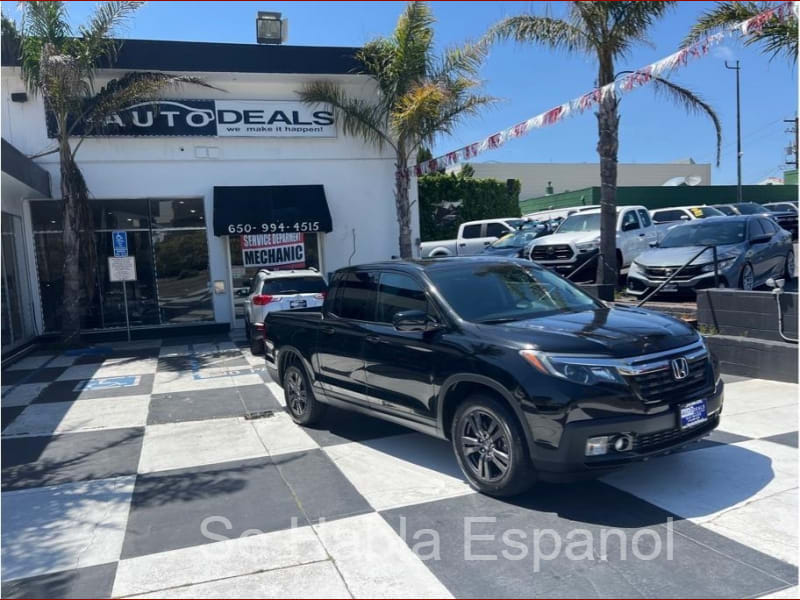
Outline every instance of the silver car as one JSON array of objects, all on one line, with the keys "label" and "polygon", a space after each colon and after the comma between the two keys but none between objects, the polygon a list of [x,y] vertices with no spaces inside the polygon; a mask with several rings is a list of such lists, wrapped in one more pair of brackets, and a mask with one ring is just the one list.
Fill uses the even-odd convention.
[{"label": "silver car", "polygon": [[687,292],[714,286],[713,245],[717,248],[719,283],[721,287],[737,287],[748,290],[761,286],[771,277],[793,278],[795,270],[795,257],[790,233],[779,227],[771,218],[749,216],[713,217],[695,221],[670,229],[657,247],[638,256],[631,265],[628,276],[628,292],[635,295],[646,294],[660,285],[705,247],[710,247],[690,263],[660,291],[666,293]]}]

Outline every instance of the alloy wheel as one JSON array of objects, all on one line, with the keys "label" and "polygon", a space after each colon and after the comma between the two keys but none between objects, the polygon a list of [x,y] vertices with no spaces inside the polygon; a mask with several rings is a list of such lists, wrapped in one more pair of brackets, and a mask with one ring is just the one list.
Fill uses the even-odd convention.
[{"label": "alloy wheel", "polygon": [[742,275],[742,289],[748,291],[752,291],[754,286],[754,275],[752,267],[748,263],[744,268]]},{"label": "alloy wheel", "polygon": [[504,477],[511,465],[511,446],[504,427],[496,417],[488,412],[480,409],[475,409],[468,413],[464,417],[460,439],[461,447],[465,461],[475,476],[485,482],[494,482]]},{"label": "alloy wheel", "polygon": [[293,414],[300,416],[305,412],[307,404],[307,396],[304,379],[299,371],[295,368],[291,368],[287,374],[286,379],[286,383],[288,395],[288,405]]}]

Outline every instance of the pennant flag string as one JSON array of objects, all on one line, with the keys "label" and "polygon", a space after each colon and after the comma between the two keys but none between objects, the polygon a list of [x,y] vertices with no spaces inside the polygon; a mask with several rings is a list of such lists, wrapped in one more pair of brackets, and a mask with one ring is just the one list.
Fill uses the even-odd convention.
[{"label": "pennant flag string", "polygon": [[656,77],[665,78],[676,70],[687,65],[690,61],[707,55],[712,47],[720,43],[729,35],[756,35],[772,20],[783,21],[800,16],[800,2],[794,1],[777,5],[746,20],[735,24],[722,31],[708,36],[662,59],[629,73],[609,84],[602,86],[540,114],[493,134],[482,140],[410,167],[412,173],[418,177],[471,159],[486,151],[501,147],[509,140],[524,136],[532,130],[555,124],[570,116],[582,113],[602,103],[610,96],[626,93],[649,83]]}]

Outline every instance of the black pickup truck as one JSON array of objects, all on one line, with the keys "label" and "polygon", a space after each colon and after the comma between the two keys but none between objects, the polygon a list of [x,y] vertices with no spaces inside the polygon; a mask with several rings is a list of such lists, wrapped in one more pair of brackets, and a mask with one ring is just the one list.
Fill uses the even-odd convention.
[{"label": "black pickup truck", "polygon": [[528,261],[509,258],[477,257],[423,261],[387,262],[346,268],[335,272],[323,308],[269,313],[265,322],[265,354],[269,373],[284,389],[287,408],[297,424],[310,425],[322,417],[327,404],[370,414],[450,441],[462,471],[476,490],[498,496],[519,493],[538,480],[561,481],[600,474],[629,462],[665,453],[705,436],[718,425],[723,403],[723,382],[701,336],[684,323],[658,313],[636,308],[609,308],[559,276]]}]

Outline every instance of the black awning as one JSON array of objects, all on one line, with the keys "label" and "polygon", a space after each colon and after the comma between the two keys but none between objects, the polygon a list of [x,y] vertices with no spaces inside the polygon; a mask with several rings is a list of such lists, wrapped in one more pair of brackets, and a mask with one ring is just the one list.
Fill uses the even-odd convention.
[{"label": "black awning", "polygon": [[214,187],[214,211],[213,218],[214,234],[218,236],[263,233],[332,232],[332,222],[325,195],[323,185],[295,185],[293,186],[228,186]]}]

